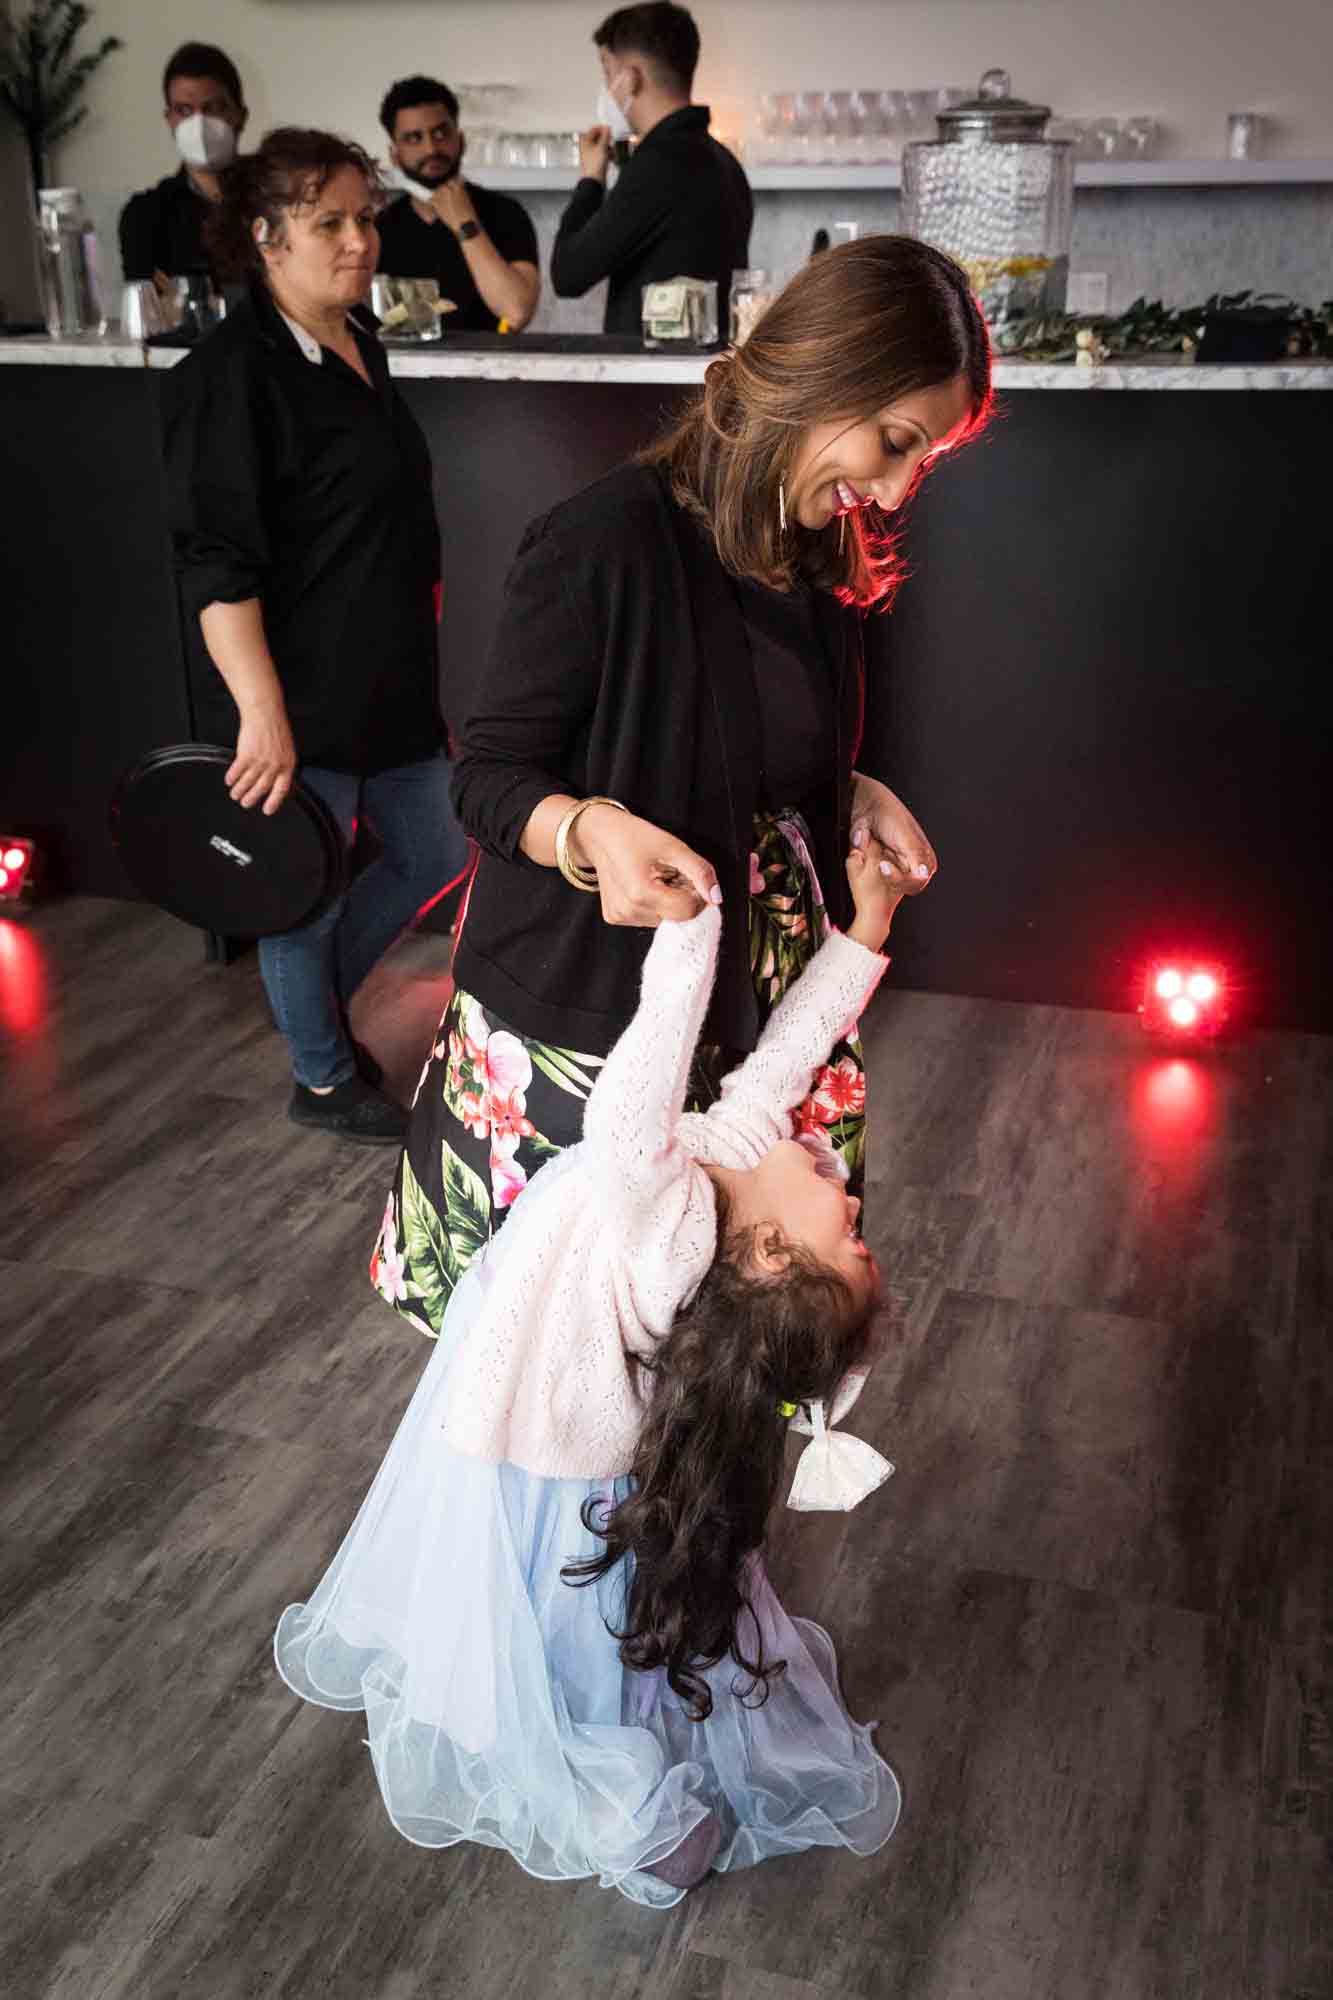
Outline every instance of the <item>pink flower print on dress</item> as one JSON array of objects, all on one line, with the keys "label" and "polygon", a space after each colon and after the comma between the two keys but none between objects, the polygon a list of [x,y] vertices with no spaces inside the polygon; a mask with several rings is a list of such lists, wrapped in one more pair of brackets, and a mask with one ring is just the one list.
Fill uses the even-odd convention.
[{"label": "pink flower print on dress", "polygon": [[865,1109],[865,1076],[850,1056],[843,1056],[836,1064],[824,1067],[816,1077],[812,1098],[822,1123],[831,1124],[846,1116],[861,1116]]},{"label": "pink flower print on dress", "polygon": [[486,1139],[490,1133],[491,1099],[484,1093],[464,1092],[458,1100],[458,1114],[471,1135],[478,1139]]},{"label": "pink flower print on dress", "polygon": [[399,1252],[393,1195],[392,1191],[387,1199],[380,1235],[371,1258],[370,1273],[372,1284],[383,1299],[392,1306],[406,1298],[405,1257]]},{"label": "pink flower print on dress", "polygon": [[821,1135],[827,1122],[832,1122],[826,1108],[818,1102],[813,1094],[804,1100],[792,1113],[794,1123],[793,1136],[803,1144],[808,1135]]},{"label": "pink flower print on dress", "polygon": [[527,1174],[523,1166],[515,1159],[493,1150],[490,1160],[490,1172],[493,1201],[497,1209],[507,1209],[527,1187]]},{"label": "pink flower print on dress", "polygon": [[455,1102],[456,1111],[472,1136],[481,1140],[491,1138],[493,1148],[512,1155],[522,1137],[533,1135],[534,1128],[526,1118],[526,1092],[532,1081],[532,1062],[522,1041],[507,1030],[491,1031],[479,1006],[471,1003],[462,1037],[456,1054],[451,1048],[451,1072],[456,1070],[460,1087]]},{"label": "pink flower print on dress", "polygon": [[492,1154],[510,1158],[516,1153],[522,1139],[534,1136],[536,1128],[526,1115],[525,1092],[516,1089],[506,1097],[495,1096],[491,1100],[491,1132]]},{"label": "pink flower print on dress", "polygon": [[762,894],[764,889],[764,878],[759,863],[759,857],[757,852],[751,851],[750,858],[749,895],[754,896]]}]

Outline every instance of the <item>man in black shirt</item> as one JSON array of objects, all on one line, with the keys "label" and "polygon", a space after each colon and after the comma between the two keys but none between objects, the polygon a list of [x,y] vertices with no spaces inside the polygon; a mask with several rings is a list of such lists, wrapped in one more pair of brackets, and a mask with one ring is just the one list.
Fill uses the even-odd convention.
[{"label": "man in black shirt", "polygon": [[[644,284],[682,276],[715,279],[719,289],[719,329],[727,326],[731,272],[747,265],[754,203],[746,176],[733,155],[709,135],[710,108],[690,102],[700,46],[696,25],[687,10],[666,0],[622,8],[608,16],[592,37],[600,52],[608,123],[593,127],[580,138],[581,179],[559,225],[551,262],[552,283],[559,297],[580,296],[603,279],[610,279],[604,322],[607,333],[639,333]],[[608,196],[605,185],[612,141],[630,131],[639,141]]]},{"label": "man in black shirt", "polygon": [[466,141],[458,123],[459,107],[455,93],[434,79],[418,76],[396,82],[382,102],[379,118],[389,138],[391,160],[415,188],[390,204],[379,217],[381,246],[378,270],[391,276],[438,279],[441,294],[458,308],[443,319],[444,331],[496,331],[502,319],[510,331],[520,331],[533,316],[541,292],[536,233],[527,212],[511,197],[478,187],[460,177]]},{"label": "man in black shirt", "polygon": [[238,71],[219,48],[200,43],[185,43],[169,59],[163,76],[164,115],[184,165],[154,186],[131,197],[120,215],[119,236],[125,281],[153,280],[163,289],[168,278],[208,272],[209,266],[202,239],[203,222],[219,196],[218,171],[231,161],[248,117]]}]

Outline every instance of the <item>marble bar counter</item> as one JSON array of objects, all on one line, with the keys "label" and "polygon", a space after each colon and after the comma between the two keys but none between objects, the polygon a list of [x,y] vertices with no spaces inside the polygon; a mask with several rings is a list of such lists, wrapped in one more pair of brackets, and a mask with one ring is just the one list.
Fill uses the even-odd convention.
[{"label": "marble bar counter", "polygon": [[[1247,1019],[1333,1032],[1333,965],[1326,948],[1333,720],[1325,583],[1333,562],[1326,465],[1333,428],[1333,364],[1297,361],[1262,367],[1204,367],[1157,359],[1092,368],[1000,361],[996,418],[983,438],[936,464],[897,523],[906,576],[891,614],[866,616],[867,705],[863,761],[914,805],[942,857],[938,882],[895,926],[895,979],[917,988],[1077,1006],[1133,1008],[1153,950],[1214,952],[1236,973]],[[7,532],[0,545],[9,662],[7,724],[0,732],[0,809],[6,829],[37,836],[58,879],[98,894],[129,895],[106,825],[116,780],[145,751],[191,735],[160,451],[160,391],[182,352],[112,340],[60,342],[0,339],[0,435],[4,435]],[[507,573],[526,522],[633,456],[683,407],[711,357],[637,351],[587,335],[391,347],[391,370],[430,442],[443,543],[442,708],[457,720],[482,686]]]},{"label": "marble bar counter", "polygon": [[[522,336],[475,343],[457,338],[421,345],[394,344],[390,350],[390,373],[407,380],[461,380],[689,386],[701,382],[713,354],[626,350],[622,343],[599,343],[594,336],[575,336],[550,343]],[[1296,359],[1276,364],[1204,366],[1177,359],[1143,357],[1083,368],[1070,364],[997,359],[993,377],[998,390],[1213,390],[1240,391],[1333,389],[1333,361]],[[0,365],[171,368],[184,358],[185,349],[147,346],[113,336],[53,340],[43,335],[0,339]]]}]

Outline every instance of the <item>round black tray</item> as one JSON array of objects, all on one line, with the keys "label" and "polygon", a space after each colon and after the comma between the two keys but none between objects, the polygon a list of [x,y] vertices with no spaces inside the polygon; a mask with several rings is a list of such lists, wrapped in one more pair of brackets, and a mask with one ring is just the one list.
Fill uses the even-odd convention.
[{"label": "round black tray", "polygon": [[245,810],[232,801],[223,778],[236,752],[213,745],[180,744],[150,752],[124,776],[110,809],[111,833],[131,882],[150,900],[185,921],[222,936],[259,937],[287,932],[319,915],[345,885],[346,855],[336,820],[319,796],[297,782],[278,812],[267,817],[258,806]]}]

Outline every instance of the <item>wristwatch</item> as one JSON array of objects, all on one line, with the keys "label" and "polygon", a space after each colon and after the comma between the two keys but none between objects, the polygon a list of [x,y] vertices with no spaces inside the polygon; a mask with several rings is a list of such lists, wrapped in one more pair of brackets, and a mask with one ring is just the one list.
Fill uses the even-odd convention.
[{"label": "wristwatch", "polygon": [[463,222],[457,230],[458,239],[462,242],[468,242],[481,234],[481,225],[475,220],[470,219]]}]

